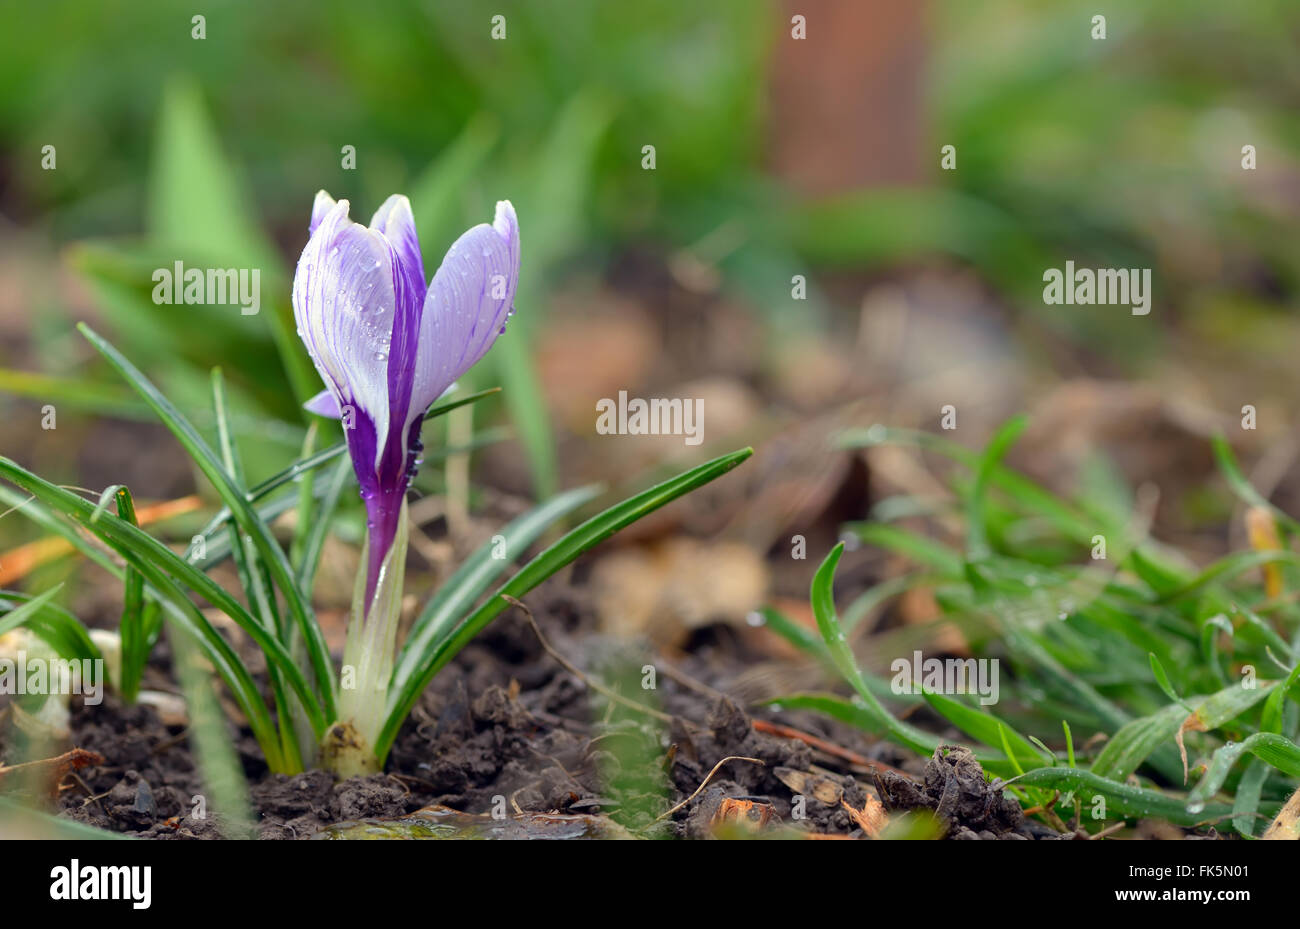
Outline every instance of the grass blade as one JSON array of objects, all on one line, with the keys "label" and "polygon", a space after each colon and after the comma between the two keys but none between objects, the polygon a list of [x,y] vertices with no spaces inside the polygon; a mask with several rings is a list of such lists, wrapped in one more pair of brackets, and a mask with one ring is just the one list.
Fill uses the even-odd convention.
[{"label": "grass blade", "polygon": [[1197,812],[1220,789],[1231,769],[1242,756],[1249,753],[1280,771],[1294,778],[1300,778],[1300,747],[1295,742],[1274,733],[1261,732],[1253,734],[1240,742],[1226,744],[1214,752],[1204,775],[1189,795],[1187,801],[1188,811]]},{"label": "grass blade", "polygon": [[1190,812],[1183,800],[1158,791],[1117,782],[1100,776],[1091,771],[1057,766],[1034,769],[1014,779],[1013,784],[1018,787],[1034,787],[1077,792],[1086,805],[1095,795],[1106,798],[1106,818],[1159,818],[1184,827],[1193,827],[1203,822],[1224,818],[1232,814],[1231,808],[1222,804],[1208,804],[1197,812]]},{"label": "grass blade", "polygon": [[939,743],[938,738],[898,719],[888,712],[871,692],[859,670],[836,616],[833,595],[833,580],[835,569],[845,547],[842,542],[835,546],[816,572],[811,587],[811,603],[821,636],[835,668],[857,693],[867,711],[876,718],[876,722],[894,741],[923,754],[931,754]]},{"label": "grass blade", "polygon": [[110,344],[82,322],[77,328],[140,395],[181,443],[229,508],[240,530],[249,536],[277,584],[302,635],[311,662],[324,715],[333,718],[335,714],[334,678],[329,652],[323,634],[296,586],[286,555],[219,459],[195,429],[163,394],[133,365]]},{"label": "grass blade", "polygon": [[[121,666],[118,690],[123,699],[129,703],[134,703],[138,695],[140,684],[150,647],[149,638],[145,628],[144,607],[144,580],[142,575],[128,564],[124,580],[123,608],[119,625],[119,633],[121,648]],[[116,491],[116,506],[118,517],[138,528],[139,524],[130,490],[123,486]]]},{"label": "grass blade", "polygon": [[[248,672],[228,644],[211,626],[172,579],[180,581],[231,617],[265,653],[269,662],[276,662],[301,698],[311,701],[313,728],[319,733],[323,732],[326,722],[303,676],[279,641],[268,634],[259,622],[222,588],[147,533],[114,515],[105,514],[93,525],[89,522],[94,508],[89,502],[32,474],[8,459],[0,457],[0,475],[33,495],[53,510],[89,529],[136,568],[162,599],[170,603],[187,622],[200,630],[202,639],[209,646],[208,657],[220,666],[237,698],[261,705],[261,715],[265,717],[265,708]],[[245,708],[253,725],[256,710]]]}]

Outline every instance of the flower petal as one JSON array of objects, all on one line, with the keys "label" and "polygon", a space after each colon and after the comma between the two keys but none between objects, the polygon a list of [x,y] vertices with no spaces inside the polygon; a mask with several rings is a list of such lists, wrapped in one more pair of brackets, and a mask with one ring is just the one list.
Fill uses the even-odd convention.
[{"label": "flower petal", "polygon": [[419,415],[489,350],[513,311],[520,264],[520,246],[517,218],[510,201],[499,201],[493,224],[481,224],[468,230],[450,247],[428,290],[424,305],[411,407]]},{"label": "flower petal", "polygon": [[376,211],[371,220],[370,227],[386,236],[394,249],[413,294],[418,294],[418,303],[422,305],[427,285],[415,223],[409,200],[405,195],[394,194]]},{"label": "flower petal", "polygon": [[313,397],[303,405],[307,411],[319,416],[335,419],[341,419],[342,415],[337,399],[330,389],[326,389]]},{"label": "flower petal", "polygon": [[325,190],[319,190],[316,195],[309,225],[309,235],[313,234],[320,223],[337,203]]},{"label": "flower petal", "polygon": [[[341,410],[352,404],[366,414],[379,437],[387,434],[389,422],[388,358],[394,314],[393,250],[383,236],[348,220],[348,200],[341,200],[322,218],[301,256],[295,276],[292,302],[299,332],[317,368]],[[372,449],[371,474],[378,467],[379,449]],[[365,463],[357,459],[354,449],[354,460],[360,477]]]}]

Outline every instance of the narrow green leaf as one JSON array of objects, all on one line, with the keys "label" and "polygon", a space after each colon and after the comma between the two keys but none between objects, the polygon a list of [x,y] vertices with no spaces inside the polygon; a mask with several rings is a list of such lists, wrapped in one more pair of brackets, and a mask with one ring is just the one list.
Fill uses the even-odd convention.
[{"label": "narrow green leaf", "polygon": [[1158,685],[1164,693],[1172,702],[1177,704],[1189,713],[1193,712],[1192,708],[1177,694],[1169,680],[1162,664],[1154,653],[1149,653],[1149,662]]},{"label": "narrow green leaf", "polygon": [[1253,758],[1239,782],[1233,801],[1233,826],[1242,835],[1250,839],[1254,835],[1258,810],[1264,785],[1273,769],[1261,758]]},{"label": "narrow green leaf", "polygon": [[[123,608],[119,624],[119,633],[121,652],[121,667],[118,689],[123,699],[129,703],[134,703],[138,695],[143,672],[147,662],[150,644],[144,621],[144,577],[128,564],[124,580]],[[134,526],[139,527],[131,492],[123,485],[116,492],[116,509],[119,517]],[[98,510],[91,518],[93,523],[98,517]]]},{"label": "narrow green leaf", "polygon": [[[70,660],[102,659],[101,652],[90,637],[86,628],[74,615],[51,601],[59,586],[37,597],[10,591],[0,591],[0,634],[18,626],[25,626],[46,643],[62,658]],[[36,607],[27,610],[34,602]]]},{"label": "narrow green leaf", "polygon": [[1224,436],[1217,435],[1212,438],[1212,447],[1216,461],[1231,488],[1241,500],[1249,505],[1265,509],[1280,523],[1286,526],[1291,533],[1300,535],[1300,523],[1265,498],[1249,481],[1241,471],[1230,445]]},{"label": "narrow green leaf", "polygon": [[[346,442],[339,442],[304,458],[251,488],[245,493],[245,499],[251,504],[262,499],[273,491],[304,475],[313,469],[345,454],[347,450]],[[425,415],[425,421],[444,415],[450,411],[492,395],[501,391],[498,386],[432,405]],[[199,534],[207,539],[216,533],[222,525],[231,519],[231,510],[224,506],[212,518]],[[442,450],[427,457],[431,458],[458,450]],[[344,474],[350,473],[350,467]]]},{"label": "narrow green leaf", "polygon": [[1270,693],[1262,714],[1260,727],[1263,732],[1281,733],[1284,700],[1292,691],[1300,679],[1300,663],[1296,663],[1282,684],[1276,688]]},{"label": "narrow green leaf", "polygon": [[[518,518],[498,533],[500,541],[489,540],[467,559],[428,602],[414,622],[398,657],[392,684],[399,689],[418,670],[422,658],[448,633],[455,622],[519,556],[556,521],[595,498],[603,490],[598,486],[589,486],[565,492]],[[514,557],[496,557],[499,546]]]},{"label": "narrow green leaf", "polygon": [[845,546],[842,542],[834,547],[817,571],[811,585],[811,605],[824,643],[836,669],[857,693],[866,709],[877,717],[878,722],[893,740],[913,750],[926,754],[932,753],[939,741],[936,737],[896,718],[872,694],[857,666],[856,661],[839,624],[834,605],[833,590],[834,572]]},{"label": "narrow green leaf", "polygon": [[0,618],[0,636],[21,626],[29,625],[45,605],[51,602],[63,585],[59,585],[11,609]]},{"label": "narrow green leaf", "polygon": [[[890,737],[889,727],[875,711],[856,703],[832,694],[816,693],[794,693],[764,701],[767,705],[783,710],[802,710],[820,713],[866,732],[885,737]],[[983,767],[996,776],[1009,777],[1018,773],[1012,763],[1006,756],[990,752],[979,752],[977,757]],[[938,738],[926,735],[933,745],[922,753],[930,756],[944,741]]]},{"label": "narrow green leaf", "polygon": [[1177,825],[1188,827],[1230,816],[1231,808],[1222,804],[1208,804],[1196,813],[1189,812],[1183,800],[1159,791],[1117,782],[1100,776],[1093,771],[1055,766],[1034,769],[1015,779],[1014,785],[1020,787],[1033,787],[1078,792],[1084,803],[1088,804],[1095,795],[1105,797],[1107,817],[1163,819]]},{"label": "narrow green leaf", "polygon": [[968,563],[977,563],[989,557],[992,553],[988,540],[987,528],[985,522],[986,492],[994,471],[1029,423],[1027,417],[1018,416],[1011,419],[997,430],[979,459],[975,472],[975,477],[967,507],[967,546],[966,559]]},{"label": "narrow green leaf", "polygon": [[352,474],[351,461],[344,460],[337,463],[327,476],[319,507],[303,545],[301,559],[297,569],[297,583],[304,597],[310,597],[327,535],[342,492]]},{"label": "narrow green leaf", "polygon": [[144,375],[111,345],[82,322],[77,328],[143,398],[180,442],[231,511],[239,529],[250,537],[268,568],[293,616],[308,652],[325,716],[333,718],[335,711],[334,677],[328,647],[318,624],[298,591],[285,553],[215,454],[195,429]]},{"label": "narrow green leaf", "polygon": [[[265,721],[267,733],[274,731],[251,677],[228,643],[217,633],[171,578],[176,578],[232,618],[249,635],[270,660],[277,663],[303,701],[311,701],[314,728],[322,733],[326,722],[302,674],[281,645],[234,598],[204,574],[190,565],[153,537],[115,515],[105,514],[92,526],[88,519],[95,508],[87,501],[30,473],[7,458],[0,457],[0,475],[35,496],[51,509],[86,527],[133,565],[160,596],[175,608],[171,615],[184,621],[206,644],[208,657],[223,673],[255,730]],[[274,751],[267,758],[279,758]]]},{"label": "narrow green leaf", "polygon": [[960,554],[949,547],[926,537],[889,524],[879,523],[850,523],[845,526],[845,531],[853,533],[865,544],[878,546],[899,553],[932,570],[945,578],[956,579],[962,577],[963,560]]},{"label": "narrow green leaf", "polygon": [[[1002,748],[1007,757],[1013,760],[1022,760],[1034,766],[1044,760],[1034,745],[1009,725],[990,713],[977,710],[945,695],[925,690],[923,697],[936,712],[965,734],[992,748]],[[1049,754],[1048,761],[1055,761]]]},{"label": "narrow green leaf", "polygon": [[95,827],[60,816],[54,816],[32,808],[11,797],[0,796],[0,834],[10,839],[83,840],[132,840],[128,836]]},{"label": "narrow green leaf", "polygon": [[1241,742],[1226,744],[1214,752],[1205,773],[1187,798],[1187,808],[1193,812],[1198,812],[1198,807],[1208,802],[1218,791],[1226,779],[1229,772],[1242,756],[1249,753],[1292,778],[1300,778],[1300,747],[1293,741],[1275,733],[1261,732],[1249,736]]},{"label": "narrow green leaf", "polygon": [[744,448],[701,465],[617,504],[578,526],[533,559],[487,601],[438,641],[432,652],[420,656],[418,672],[411,674],[400,688],[392,688],[385,724],[377,741],[376,752],[381,761],[385,758],[399,728],[434,675],[468,642],[508,605],[502,594],[519,598],[585,552],[627,526],[677,498],[727,473],[752,455],[752,448]]},{"label": "narrow green leaf", "polygon": [[[1155,752],[1161,749],[1169,753],[1180,727],[1189,714],[1187,706],[1175,703],[1153,714],[1130,721],[1112,736],[1094,762],[1092,770],[1100,776],[1115,780],[1124,780]],[[1235,683],[1213,695],[1186,698],[1186,704],[1192,707],[1208,732],[1239,716],[1262,700],[1274,686],[1276,682],[1261,682],[1256,688],[1247,688]],[[1166,775],[1181,777],[1181,766],[1176,756],[1159,766]]]},{"label": "narrow green leaf", "polygon": [[764,607],[759,612],[763,619],[763,625],[777,634],[786,641],[807,655],[825,663],[828,668],[833,668],[830,655],[821,640],[803,625],[797,623],[775,608]]}]

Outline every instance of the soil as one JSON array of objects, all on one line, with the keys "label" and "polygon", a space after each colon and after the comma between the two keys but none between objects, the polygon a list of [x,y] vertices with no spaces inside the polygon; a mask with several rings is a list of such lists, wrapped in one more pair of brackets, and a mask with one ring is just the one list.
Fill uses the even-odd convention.
[{"label": "soil", "polygon": [[[956,838],[1038,837],[1051,831],[1025,823],[1016,802],[992,797],[977,763],[959,750],[924,763],[846,726],[812,715],[745,706],[723,692],[760,658],[731,627],[702,630],[671,663],[661,654],[598,635],[582,588],[557,577],[528,598],[550,645],[602,687],[621,681],[620,667],[636,672],[620,692],[648,694],[650,710],[672,718],[636,712],[606,698],[548,656],[533,627],[517,610],[505,614],[468,646],[428,689],[395,743],[384,774],[338,781],[322,770],[287,776],[268,772],[247,729],[236,734],[262,839],[299,839],[356,834],[359,827],[423,836],[432,818],[450,832],[506,817],[522,837],[576,823],[582,827],[564,834],[704,838],[720,834],[719,819],[738,808],[775,835],[810,833],[840,837],[864,837],[847,804],[860,811],[876,795],[898,809],[934,808]],[[182,726],[165,724],[151,706],[126,706],[109,693],[99,706],[72,705],[72,745],[104,755],[105,762],[68,776],[53,805],[66,818],[140,837],[202,839],[223,837],[220,817],[194,815],[204,788]],[[755,719],[794,728],[817,743],[757,731]],[[802,771],[820,785],[799,803],[790,785]],[[639,688],[646,664],[659,670],[651,692]]]}]

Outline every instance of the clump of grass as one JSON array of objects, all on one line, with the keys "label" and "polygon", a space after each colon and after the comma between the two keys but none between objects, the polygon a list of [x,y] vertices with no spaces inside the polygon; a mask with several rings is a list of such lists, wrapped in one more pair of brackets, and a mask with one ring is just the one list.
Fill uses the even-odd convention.
[{"label": "clump of grass", "polygon": [[[1231,487],[1252,509],[1252,547],[1201,567],[1149,536],[1141,507],[1125,494],[1058,496],[1002,462],[1026,423],[1018,417],[1001,428],[979,454],[929,434],[877,427],[841,437],[846,448],[900,442],[938,453],[957,465],[951,485],[965,536],[961,546],[903,527],[890,516],[934,511],[934,500],[894,498],[877,508],[876,519],[845,527],[851,540],[889,550],[913,564],[915,571],[877,584],[837,614],[831,585],[844,542],[827,555],[812,584],[811,597],[820,635],[814,636],[773,610],[764,611],[770,627],[835,670],[854,692],[851,699],[820,693],[792,694],[773,701],[784,707],[818,710],[927,755],[943,740],[898,716],[889,706],[919,700],[971,740],[984,767],[1060,826],[1055,810],[1073,808],[1080,827],[1101,829],[1120,819],[1155,818],[1190,827],[1229,819],[1240,834],[1253,837],[1277,812],[1300,776],[1295,685],[1300,676],[1300,610],[1291,591],[1300,591],[1300,558],[1289,548],[1300,524],[1268,503],[1243,477],[1226,442],[1215,441],[1215,454]],[[928,589],[939,607],[938,621],[958,627],[978,657],[999,659],[1003,670],[996,716],[965,694],[898,695],[886,680],[860,670],[848,640],[864,617],[882,603],[912,589]]]},{"label": "clump of grass", "polygon": [[[173,434],[225,504],[183,556],[136,525],[129,491],[110,486],[96,504],[0,456],[0,476],[24,493],[0,487],[1,498],[123,581],[126,601],[122,623],[123,659],[118,688],[125,697],[137,693],[146,655],[164,625],[210,663],[245,716],[271,770],[290,774],[323,761],[316,753],[336,717],[340,691],[348,688],[347,668],[336,670],[311,605],[312,587],[324,541],[344,487],[354,479],[342,443],[314,453],[310,449],[276,476],[248,488],[229,424],[222,377],[214,370],[212,381],[216,447],[132,364],[100,335],[83,326],[81,330]],[[613,505],[570,530],[500,584],[500,577],[547,531],[601,494],[602,487],[584,487],[561,493],[510,523],[462,565],[421,609],[396,657],[376,712],[379,735],[372,747],[374,767],[381,768],[405,718],[437,672],[503,609],[595,545],[659,507],[733,469],[752,453],[743,449],[698,466]],[[76,619],[45,599],[15,598],[1,628],[25,623],[69,655],[99,655]],[[200,610],[194,594],[233,620],[265,655],[268,701],[249,667]],[[243,601],[214,581],[207,572],[228,557],[234,561],[242,587]],[[278,514],[296,507],[299,535],[286,551],[270,525]],[[435,404],[424,414],[431,419],[492,393],[485,391]],[[320,483],[301,480],[333,459],[341,459]]]}]

